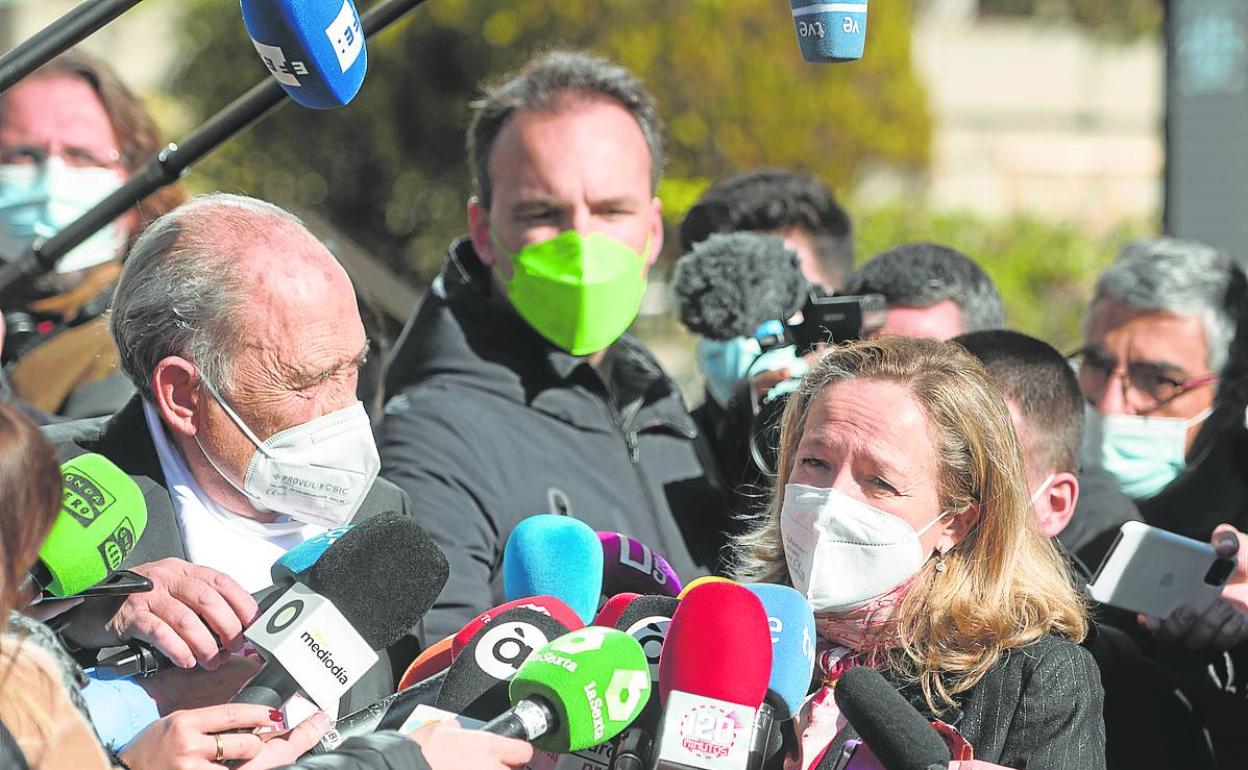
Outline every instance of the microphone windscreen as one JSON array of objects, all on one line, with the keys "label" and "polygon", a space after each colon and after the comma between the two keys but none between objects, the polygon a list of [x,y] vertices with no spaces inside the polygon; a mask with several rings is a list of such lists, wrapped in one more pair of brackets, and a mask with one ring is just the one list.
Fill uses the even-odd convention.
[{"label": "microphone windscreen", "polygon": [[576,612],[583,622],[588,622],[593,618],[601,592],[603,571],[603,552],[595,531],[583,522],[569,517],[551,514],[541,514],[527,517],[514,528],[506,542],[502,561],[504,596],[509,600],[527,597],[548,595],[558,597]]},{"label": "microphone windscreen", "polygon": [[631,603],[640,596],[640,594],[628,592],[617,594],[608,599],[599,610],[593,621],[592,625],[607,627],[617,627],[616,622]]},{"label": "microphone windscreen", "polygon": [[734,583],[735,581],[723,577],[712,575],[707,575],[696,578],[684,587],[679,593],[677,599],[683,599],[693,589],[699,586],[710,583]]},{"label": "microphone windscreen", "polygon": [[758,709],[766,694],[771,668],[771,638],[766,614],[758,597],[742,585],[729,582],[709,582],[691,589],[678,605],[668,628],[660,659],[660,697],[665,702],[670,692],[675,690]]},{"label": "microphone windscreen", "polygon": [[346,105],[360,89],[367,69],[365,38],[361,22],[352,0],[241,0],[242,15],[246,29],[260,57],[274,78],[292,99],[303,106],[319,110]]},{"label": "microphone windscreen", "polygon": [[397,642],[416,625],[432,605],[447,581],[449,568],[446,558],[427,532],[409,516],[396,512],[386,512],[358,522],[331,545],[309,571],[307,586],[329,599],[365,641],[377,651]]},{"label": "microphone windscreen", "polygon": [[604,558],[603,593],[609,596],[629,592],[675,596],[681,591],[681,579],[663,556],[642,543],[620,533],[599,531],[597,535],[602,545]]},{"label": "microphone windscreen", "polygon": [[487,625],[507,611],[519,607],[530,609],[552,617],[564,627],[571,629],[583,627],[584,623],[568,605],[554,596],[536,596],[512,600],[482,613],[467,624],[452,637],[452,659],[458,656],[464,647]]},{"label": "microphone windscreen", "polygon": [[680,321],[692,332],[706,338],[720,340],[753,336],[760,325],[771,320],[784,321],[801,309],[808,296],[808,284],[801,272],[799,258],[778,236],[742,232],[710,235],[677,261],[673,281]]},{"label": "microphone windscreen", "polygon": [[653,687],[651,695],[637,722],[652,732],[659,719],[658,686],[660,678],[660,658],[671,620],[679,603],[674,597],[652,595],[637,597],[626,606],[611,626],[632,636],[640,645],[645,656]]},{"label": "microphone windscreen", "polygon": [[498,615],[493,622],[481,628],[477,635],[461,651],[449,667],[435,706],[441,709],[483,721],[493,719],[509,707],[507,684],[533,652],[571,630],[550,615],[522,607],[517,607]]},{"label": "microphone windscreen", "polygon": [[634,721],[649,698],[652,683],[641,647],[632,637],[618,630],[591,626],[567,634],[544,646],[521,667],[510,684],[510,699],[513,704],[527,698],[542,698],[555,709],[558,724],[553,732],[534,740],[534,745],[548,751],[565,753],[583,750],[612,739]]},{"label": "microphone windscreen", "polygon": [[792,587],[775,584],[752,584],[745,587],[759,597],[767,614],[771,638],[772,658],[768,698],[774,708],[774,719],[781,721],[791,719],[797,712],[809,689],[813,673],[816,635],[814,615],[806,598]]},{"label": "microphone windscreen", "polygon": [[948,747],[928,721],[876,670],[866,667],[855,667],[846,672],[838,679],[834,694],[837,705],[847,720],[887,770],[927,770],[933,764],[944,767],[952,760]]},{"label": "microphone windscreen", "polygon": [[426,648],[409,665],[400,679],[395,692],[402,691],[413,685],[447,669],[452,661],[452,636],[447,636]]},{"label": "microphone windscreen", "polygon": [[800,50],[804,60],[810,63],[830,63],[850,61],[860,59],[864,53],[868,10],[868,0],[850,0],[850,2],[828,3],[821,0],[790,0]]},{"label": "microphone windscreen", "polygon": [[348,524],[327,531],[309,539],[287,551],[272,565],[270,572],[273,583],[279,585],[305,580],[313,565],[317,563],[331,545],[343,536],[354,525]]},{"label": "microphone windscreen", "polygon": [[48,536],[39,550],[39,558],[49,579],[41,587],[54,596],[70,596],[97,584],[121,567],[145,529],[147,522],[147,506],[141,490],[131,477],[102,455],[87,453],[63,463],[60,468],[63,488],[61,508]]}]

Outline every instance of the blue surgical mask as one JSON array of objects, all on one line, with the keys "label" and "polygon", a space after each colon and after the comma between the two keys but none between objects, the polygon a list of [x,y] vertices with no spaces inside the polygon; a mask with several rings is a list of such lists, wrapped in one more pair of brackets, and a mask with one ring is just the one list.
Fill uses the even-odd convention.
[{"label": "blue surgical mask", "polygon": [[1084,468],[1102,469],[1116,480],[1121,490],[1132,499],[1143,499],[1155,495],[1177,477],[1186,465],[1186,439],[1189,428],[1207,418],[1211,411],[1207,409],[1190,419],[1119,414],[1106,415],[1091,406],[1087,407],[1081,457]]},{"label": "blue surgical mask", "polygon": [[738,337],[727,340],[698,339],[696,348],[698,364],[704,376],[708,392],[721,407],[726,406],[737,383],[743,378],[767,371],[788,369],[794,378],[802,376],[808,368],[804,359],[797,355],[794,345],[774,349],[760,355],[761,347],[756,339],[748,337]]},{"label": "blue surgical mask", "polygon": [[[50,238],[123,184],[124,179],[117,170],[102,168],[78,168],[67,166],[60,157],[51,156],[42,164],[0,165],[0,260],[14,260],[22,256],[38,238]],[[97,231],[59,260],[54,272],[67,273],[86,269],[118,258],[124,243],[123,233],[115,221]]]}]

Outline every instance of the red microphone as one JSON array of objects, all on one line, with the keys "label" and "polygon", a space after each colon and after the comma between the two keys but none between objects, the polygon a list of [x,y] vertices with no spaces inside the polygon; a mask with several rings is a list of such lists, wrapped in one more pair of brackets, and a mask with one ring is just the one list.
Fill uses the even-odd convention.
[{"label": "red microphone", "polygon": [[740,584],[728,582],[708,582],[695,587],[682,598],[668,628],[659,661],[659,694],[665,708],[658,736],[656,770],[707,768],[718,770],[746,770],[757,711],[766,695],[770,677],[772,649],[768,617],[759,597]]},{"label": "red microphone", "polygon": [[641,596],[637,593],[627,592],[614,595],[604,603],[595,617],[592,625],[610,628],[615,628],[617,623],[631,604]]},{"label": "red microphone", "polygon": [[490,609],[478,615],[453,636],[451,647],[451,660],[453,661],[470,641],[487,625],[500,615],[510,610],[521,607],[539,612],[558,621],[561,625],[571,629],[583,628],[584,623],[576,613],[563,601],[553,596],[535,596],[512,600]]},{"label": "red microphone", "polygon": [[435,675],[449,667],[452,661],[452,648],[453,636],[447,636],[423,650],[420,654],[407,668],[399,682],[396,692],[404,690],[416,683]]}]

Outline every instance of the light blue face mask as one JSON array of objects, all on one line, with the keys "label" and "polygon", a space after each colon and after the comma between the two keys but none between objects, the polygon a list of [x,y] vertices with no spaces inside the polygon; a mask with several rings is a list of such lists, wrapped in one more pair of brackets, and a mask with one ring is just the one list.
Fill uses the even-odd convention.
[{"label": "light blue face mask", "polygon": [[787,346],[767,351],[760,356],[761,346],[755,338],[739,337],[727,340],[712,340],[700,338],[697,343],[697,361],[705,379],[708,392],[720,407],[726,406],[737,383],[743,378],[767,371],[788,369],[793,378],[799,378],[809,369],[804,359],[797,355],[795,346]]},{"label": "light blue face mask", "polygon": [[[76,168],[67,166],[61,158],[52,155],[42,164],[0,165],[0,259],[13,260],[22,256],[37,239],[51,237],[121,186],[124,180],[119,171],[103,168]],[[118,258],[124,242],[123,234],[115,221],[96,232],[58,261],[55,272],[67,273],[85,269]]]},{"label": "light blue face mask", "polygon": [[1191,419],[1156,417],[1123,414],[1105,415],[1089,405],[1085,411],[1086,416],[1081,455],[1083,467],[1103,470],[1115,479],[1124,493],[1135,500],[1154,496],[1176,478],[1186,465],[1186,438],[1189,428],[1207,418],[1211,411],[1207,409]]}]

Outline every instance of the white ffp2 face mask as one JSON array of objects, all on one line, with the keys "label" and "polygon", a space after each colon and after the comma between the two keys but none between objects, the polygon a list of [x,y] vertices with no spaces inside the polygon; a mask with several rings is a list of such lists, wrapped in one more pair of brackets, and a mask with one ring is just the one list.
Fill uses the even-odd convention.
[{"label": "white ffp2 face mask", "polygon": [[875,508],[833,489],[787,484],[781,512],[781,536],[791,579],[795,588],[806,596],[814,612],[842,613],[856,609],[891,590],[917,573],[927,559],[920,542],[920,535],[946,515],[941,513],[917,532],[901,518]]},{"label": "white ffp2 face mask", "polygon": [[280,513],[306,523],[333,528],[351,521],[377,477],[380,467],[380,459],[366,411],[360,402],[279,432],[262,442],[208,383],[204,381],[209,391],[231,419],[256,447],[241,489],[220,470],[205,451],[205,455],[223,478],[250,501],[257,510]]}]

